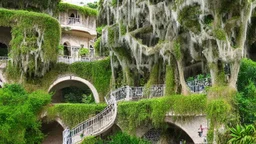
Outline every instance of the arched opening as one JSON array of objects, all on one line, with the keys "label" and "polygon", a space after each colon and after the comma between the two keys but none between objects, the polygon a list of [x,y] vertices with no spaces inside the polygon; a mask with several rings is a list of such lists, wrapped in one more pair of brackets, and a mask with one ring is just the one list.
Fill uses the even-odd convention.
[{"label": "arched opening", "polygon": [[99,102],[99,98],[98,93],[95,87],[88,81],[79,77],[73,76],[66,76],[56,80],[50,87],[48,90],[48,92],[54,92],[54,94],[52,98],[52,102],[55,103],[63,103],[67,102],[72,103],[90,103],[94,102],[98,103]]},{"label": "arched opening", "polygon": [[12,38],[11,35],[11,28],[9,27],[4,27],[0,26],[0,56],[8,56],[8,52],[9,44]]},{"label": "arched opening", "polygon": [[74,18],[75,16],[74,12],[73,14],[72,12],[70,15],[71,18]]},{"label": "arched opening", "polygon": [[67,56],[71,56],[71,54],[70,49],[71,49],[69,44],[66,42],[63,44],[64,48],[64,55]]},{"label": "arched opening", "polygon": [[163,130],[164,129],[159,129],[153,128],[146,132],[142,137],[143,138],[149,141],[153,144],[161,143],[180,144],[194,144],[193,140],[190,137],[186,132],[179,127],[173,124],[169,124],[168,122],[168,128]]},{"label": "arched opening", "polygon": [[8,48],[6,44],[0,42],[0,56],[7,56],[8,54]]},{"label": "arched opening", "polygon": [[248,57],[254,61],[256,61],[256,42],[255,42],[251,45],[250,46],[248,51],[249,55],[250,56]]},{"label": "arched opening", "polygon": [[45,136],[44,140],[43,140],[42,144],[62,144],[63,136],[62,138],[62,133],[64,129],[57,121],[47,122],[46,117],[44,117],[42,121],[42,125],[41,129],[43,133]]}]

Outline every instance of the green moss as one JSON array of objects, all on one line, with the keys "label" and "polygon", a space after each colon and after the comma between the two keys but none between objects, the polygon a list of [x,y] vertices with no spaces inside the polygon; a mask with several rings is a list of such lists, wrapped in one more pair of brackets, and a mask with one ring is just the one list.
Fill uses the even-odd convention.
[{"label": "green moss", "polygon": [[110,45],[114,45],[115,43],[115,35],[114,31],[112,27],[109,27],[108,30],[108,44]]},{"label": "green moss", "polygon": [[217,39],[222,40],[226,40],[226,38],[225,31],[223,29],[217,28],[219,29],[214,29],[213,32],[214,35]]},{"label": "green moss", "polygon": [[168,96],[160,98],[146,99],[135,102],[125,102],[119,103],[118,108],[118,122],[124,129],[126,131],[130,133],[134,132],[135,128],[141,125],[152,124],[156,127],[160,126],[164,123],[164,119],[168,111],[171,111],[177,114],[183,115],[184,114],[189,114],[193,115],[205,113],[206,105],[206,96],[204,95],[194,95],[188,96],[174,95],[172,96]]},{"label": "green moss", "polygon": [[101,51],[101,46],[100,45],[101,41],[101,37],[98,37],[95,43],[94,44],[94,48],[97,55],[100,55]]},{"label": "green moss", "polygon": [[24,83],[26,89],[30,91],[32,91],[38,89],[42,89],[47,91],[49,87],[57,78],[60,75],[70,74],[78,76],[85,79],[89,81],[94,85],[98,92],[100,97],[100,101],[104,102],[104,96],[109,92],[111,75],[110,60],[109,58],[103,60],[91,62],[77,62],[70,65],[62,63],[60,63],[56,64],[44,77],[36,79],[27,79],[26,83]]},{"label": "green moss", "polygon": [[157,84],[158,84],[159,69],[159,63],[155,63],[157,64],[154,64],[153,68],[151,70],[149,79],[146,84],[145,87],[144,91],[145,95],[149,96],[147,95],[149,95],[149,90],[152,85]]},{"label": "green moss", "polygon": [[[9,56],[13,61],[13,67],[21,71],[16,75],[20,76],[20,73],[38,76],[43,76],[49,68],[50,63],[55,63],[57,59],[59,41],[60,39],[60,30],[61,32],[60,26],[57,20],[45,14],[25,11],[19,10],[9,10],[0,8],[0,15],[1,19],[0,22],[0,26],[11,27],[12,29],[11,31],[12,39],[10,43],[11,47],[11,52],[10,50]],[[39,46],[38,41],[43,41]],[[24,60],[25,55],[28,59]],[[28,62],[28,65],[24,64]]]},{"label": "green moss", "polygon": [[167,65],[166,68],[165,83],[165,95],[170,95],[175,93],[174,89],[175,85],[174,78],[174,71],[172,66],[171,65]]},{"label": "green moss", "polygon": [[[178,16],[178,20],[181,25],[195,33],[201,32],[200,31],[199,15],[201,14],[200,7],[199,5],[190,5],[192,6],[187,6],[182,9],[179,13]],[[176,0],[180,2],[177,3],[183,2],[183,0]]]},{"label": "green moss", "polygon": [[122,23],[120,24],[121,28],[121,34],[122,36],[126,34],[126,26]]},{"label": "green moss", "polygon": [[112,1],[111,5],[114,7],[118,6],[117,5],[117,0],[112,0]]},{"label": "green moss", "polygon": [[181,59],[182,54],[181,53],[181,47],[180,40],[174,40],[173,44],[174,54],[177,60]]},{"label": "green moss", "polygon": [[68,127],[72,128],[81,122],[95,115],[103,110],[106,106],[105,104],[70,104],[66,103],[68,104],[55,104],[47,109],[47,119],[50,121],[55,120],[58,116]]},{"label": "green moss", "polygon": [[1,7],[8,8],[22,9],[26,10],[39,12],[40,11],[46,12],[48,8],[49,9],[53,9],[54,10],[56,6],[61,0],[28,0],[18,0],[20,1],[14,0],[1,0]]},{"label": "green moss", "polygon": [[97,10],[87,7],[84,6],[84,7],[79,6],[67,3],[59,3],[58,6],[58,10],[61,12],[65,12],[69,10],[76,10],[81,13],[87,16],[97,16]]}]

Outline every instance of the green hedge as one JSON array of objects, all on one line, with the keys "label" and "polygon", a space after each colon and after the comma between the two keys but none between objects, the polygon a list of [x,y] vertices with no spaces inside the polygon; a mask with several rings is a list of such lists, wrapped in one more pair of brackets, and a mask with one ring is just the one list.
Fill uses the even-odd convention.
[{"label": "green hedge", "polygon": [[2,6],[2,7],[7,8],[14,8],[30,10],[35,11],[44,11],[48,9],[55,9],[56,5],[62,0],[28,0],[30,1],[26,0],[0,0],[0,2]]},{"label": "green hedge", "polygon": [[102,111],[106,106],[106,104],[72,104],[66,103],[64,104],[56,104],[52,106],[47,109],[47,117],[49,121],[54,120],[55,120],[56,117],[59,117],[65,124],[71,128],[72,128],[81,122],[82,122],[90,117],[91,117]]},{"label": "green hedge", "polygon": [[[58,51],[57,47],[58,47],[60,39],[61,29],[59,24],[57,20],[46,14],[40,13],[31,12],[20,10],[9,10],[0,8],[0,26],[7,27],[11,27],[12,29],[11,31],[12,39],[10,43],[11,47],[9,54],[9,57],[13,59],[12,64],[8,65],[15,67],[12,69],[17,69],[18,73],[11,73],[17,75],[10,75],[11,78],[15,77],[20,76],[20,73],[24,74],[31,76],[40,76],[44,75],[49,68],[50,63],[55,63],[57,59]],[[41,44],[38,44],[38,41],[42,41]],[[24,59],[25,56],[28,59]]]},{"label": "green hedge", "polygon": [[84,7],[71,4],[67,3],[59,3],[58,5],[58,9],[60,12],[64,12],[70,10],[76,10],[81,13],[87,16],[97,16],[97,11],[98,10],[87,7],[84,6]]},{"label": "green hedge", "polygon": [[135,128],[143,124],[150,124],[152,123],[155,127],[159,127],[164,123],[164,119],[167,112],[171,110],[175,113],[182,115],[190,114],[193,115],[201,114],[206,112],[206,96],[204,95],[196,95],[186,96],[178,95],[174,95],[172,96],[168,96],[160,98],[146,99],[135,102],[125,102],[119,103],[118,108],[118,121],[123,128],[128,132],[132,132],[136,129]]}]

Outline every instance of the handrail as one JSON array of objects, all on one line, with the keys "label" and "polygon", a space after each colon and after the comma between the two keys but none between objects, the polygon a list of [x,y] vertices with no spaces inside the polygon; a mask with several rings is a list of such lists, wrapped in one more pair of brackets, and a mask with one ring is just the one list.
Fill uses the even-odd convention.
[{"label": "handrail", "polygon": [[[70,130],[66,128],[63,132],[63,144],[67,144],[78,143],[82,141],[85,137],[90,136],[96,136],[106,131],[114,124],[117,114],[117,101],[126,100],[130,100],[139,98],[143,98],[143,95],[144,87],[137,87],[123,86],[109,93],[110,98],[105,97],[105,99],[108,105],[106,108],[95,116],[88,119],[80,123]],[[153,85],[149,90],[150,97],[163,96],[165,87],[164,85]],[[154,91],[159,91],[155,93],[151,92]]]},{"label": "handrail", "polygon": [[127,86],[123,86],[111,92],[111,96],[112,95],[115,97],[117,102],[125,100],[125,101],[136,100],[140,99],[145,98],[159,97],[164,95],[165,91],[165,86],[164,84],[160,84],[158,85],[154,85],[147,89],[144,87],[137,87]]},{"label": "handrail", "polygon": [[115,119],[117,115],[117,106],[116,102],[115,97],[111,96],[111,97],[108,101],[108,105],[105,109],[95,116],[86,120],[86,121],[80,123],[71,130],[65,129],[63,132],[63,144],[68,144],[77,143],[84,139],[85,137],[90,136],[96,136],[109,129],[114,123]]}]

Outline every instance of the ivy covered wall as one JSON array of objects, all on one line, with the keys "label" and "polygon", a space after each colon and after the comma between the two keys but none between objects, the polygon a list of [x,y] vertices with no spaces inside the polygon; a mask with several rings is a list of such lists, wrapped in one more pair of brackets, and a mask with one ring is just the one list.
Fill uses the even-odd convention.
[{"label": "ivy covered wall", "polygon": [[43,77],[35,79],[31,78],[26,79],[24,83],[25,87],[28,91],[33,91],[37,89],[42,89],[46,91],[47,91],[50,86],[58,77],[58,76],[70,74],[68,75],[75,75],[82,78],[87,80],[93,84],[97,90],[99,94],[101,103],[102,102],[104,102],[104,96],[110,91],[111,73],[112,75],[110,64],[110,60],[111,59],[107,58],[102,60],[90,62],[78,62],[71,64],[58,63],[54,66],[50,68],[52,69]]},{"label": "ivy covered wall", "polygon": [[67,3],[59,3],[57,7],[58,11],[63,12],[65,12],[69,10],[76,10],[82,14],[84,14],[86,16],[97,16],[97,10],[95,9],[91,9],[93,8],[79,6]]},{"label": "ivy covered wall", "polygon": [[57,5],[61,0],[17,0],[0,0],[0,7],[6,8],[17,9],[29,10],[30,11],[44,12],[48,14],[52,15],[54,11],[55,10]]},{"label": "ivy covered wall", "polygon": [[60,33],[61,31],[60,26],[57,20],[48,15],[41,13],[30,12],[21,10],[11,10],[0,8],[0,26],[7,27],[11,27],[11,31],[12,39],[10,43],[11,48],[8,56],[11,60],[8,66],[7,72],[9,71],[12,77],[17,77],[21,75],[30,76],[43,76],[49,69],[51,63],[55,63],[57,59],[59,41],[60,39]]}]

